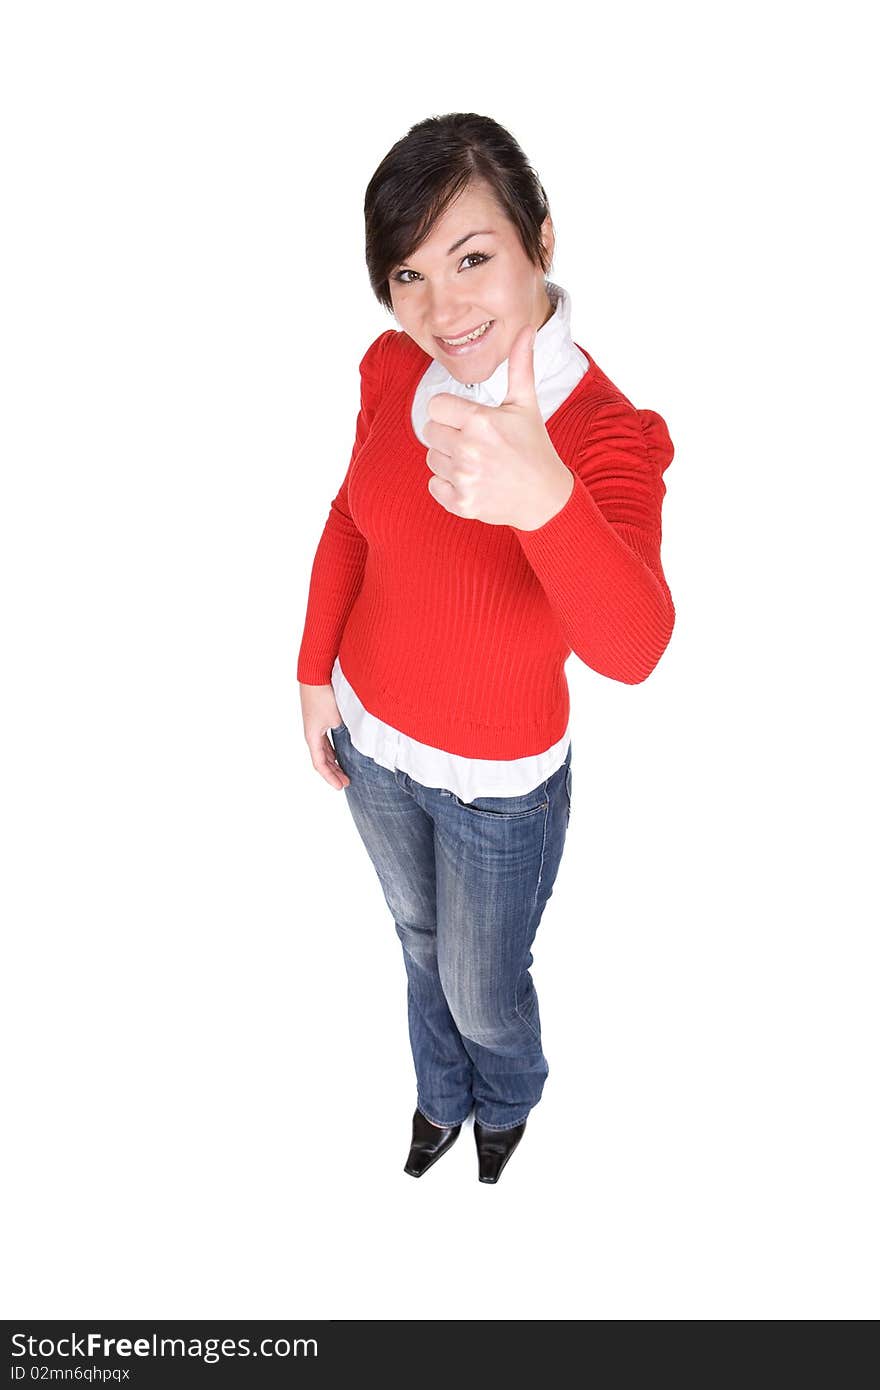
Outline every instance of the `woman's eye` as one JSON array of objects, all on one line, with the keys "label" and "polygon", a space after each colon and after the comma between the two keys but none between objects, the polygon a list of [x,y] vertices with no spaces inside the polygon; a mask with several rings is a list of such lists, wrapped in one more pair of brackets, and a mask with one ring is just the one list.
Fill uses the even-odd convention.
[{"label": "woman's eye", "polygon": [[[464,266],[465,262],[470,261],[475,261],[479,265],[490,260],[492,255],[484,253],[468,253],[462,259],[461,265]],[[412,280],[402,278],[419,273],[408,270],[401,270],[392,277],[398,283],[404,285],[413,284]],[[468,268],[478,268],[475,266],[469,266]]]}]

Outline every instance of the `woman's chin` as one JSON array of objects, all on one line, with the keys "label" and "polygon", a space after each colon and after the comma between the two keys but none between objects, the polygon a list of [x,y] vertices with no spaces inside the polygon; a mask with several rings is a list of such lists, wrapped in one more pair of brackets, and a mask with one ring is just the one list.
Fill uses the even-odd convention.
[{"label": "woman's chin", "polygon": [[461,384],[466,385],[480,384],[486,381],[493,375],[502,359],[498,361],[490,360],[488,367],[485,362],[478,365],[475,361],[470,372],[462,364],[456,366],[455,370],[441,357],[436,360],[441,360],[451,376]]}]

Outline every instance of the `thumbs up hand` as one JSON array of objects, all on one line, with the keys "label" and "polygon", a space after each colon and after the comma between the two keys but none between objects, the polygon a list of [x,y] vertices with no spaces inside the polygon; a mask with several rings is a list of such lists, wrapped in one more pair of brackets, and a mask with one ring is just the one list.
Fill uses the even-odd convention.
[{"label": "thumbs up hand", "polygon": [[445,392],[435,394],[429,401],[424,435],[430,446],[425,459],[432,474],[427,489],[438,503],[454,515],[497,525],[508,524],[523,530],[537,529],[563,508],[574,486],[574,476],[556,452],[545,427],[536,393],[533,356],[535,329],[527,324],[515,336],[508,359],[508,392],[501,406],[492,407]]}]

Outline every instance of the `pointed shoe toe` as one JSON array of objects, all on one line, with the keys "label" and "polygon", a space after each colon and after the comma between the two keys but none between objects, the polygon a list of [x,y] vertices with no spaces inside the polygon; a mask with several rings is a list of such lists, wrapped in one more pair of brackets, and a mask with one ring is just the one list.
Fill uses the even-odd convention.
[{"label": "pointed shoe toe", "polygon": [[507,1162],[520,1141],[526,1128],[525,1120],[518,1125],[504,1130],[487,1129],[474,1121],[474,1132],[478,1156],[479,1178],[480,1182],[493,1183],[497,1182]]},{"label": "pointed shoe toe", "polygon": [[413,1117],[412,1141],[408,1157],[403,1170],[411,1176],[420,1177],[450,1148],[457,1138],[461,1129],[461,1124],[451,1127],[441,1128],[428,1121],[417,1108]]}]

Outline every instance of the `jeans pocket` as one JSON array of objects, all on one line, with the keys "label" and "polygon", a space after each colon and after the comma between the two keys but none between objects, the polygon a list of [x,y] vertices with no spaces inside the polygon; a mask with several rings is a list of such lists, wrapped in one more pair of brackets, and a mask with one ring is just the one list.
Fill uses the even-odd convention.
[{"label": "jeans pocket", "polygon": [[566,824],[566,828],[568,828],[571,816],[572,792],[572,772],[570,764],[566,773],[565,785],[567,801]]},{"label": "jeans pocket", "polygon": [[548,807],[547,787],[545,782],[531,792],[517,796],[494,796],[478,797],[469,802],[465,802],[453,793],[452,798],[455,804],[470,814],[486,818],[512,820],[535,815]]}]

